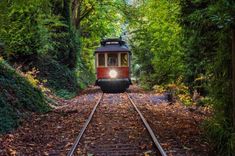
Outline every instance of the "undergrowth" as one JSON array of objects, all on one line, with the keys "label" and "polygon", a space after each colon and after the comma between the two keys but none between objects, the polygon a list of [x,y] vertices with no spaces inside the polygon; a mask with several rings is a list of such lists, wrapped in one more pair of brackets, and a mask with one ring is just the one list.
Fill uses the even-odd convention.
[{"label": "undergrowth", "polygon": [[48,58],[44,59],[39,59],[36,63],[36,67],[38,70],[37,77],[40,81],[44,81],[46,86],[47,87],[58,96],[66,99],[74,97],[76,95],[80,88],[78,84],[75,71],[69,69],[67,66],[59,64],[59,63],[51,58]]},{"label": "undergrowth", "polygon": [[83,67],[81,64],[76,70],[76,74],[77,80],[79,84],[79,86],[81,89],[85,89],[88,85],[93,84],[94,84],[95,80],[95,75],[92,71],[88,71],[86,67]]},{"label": "undergrowth", "polygon": [[235,134],[233,129],[231,125],[231,121],[227,121],[222,114],[216,114],[214,117],[204,122],[203,127],[206,131],[206,137],[211,141],[210,143],[212,147],[216,152],[217,150],[217,155],[224,156],[229,156],[234,154],[233,151],[235,147],[234,146],[235,138]]},{"label": "undergrowth", "polygon": [[23,77],[18,73],[11,67],[2,59],[0,57],[0,113],[0,133],[8,132],[9,131],[14,128],[18,126],[19,120],[22,116],[24,112],[30,111],[37,112],[46,112],[50,110],[50,108],[47,104],[45,100],[45,98],[42,92],[38,88],[33,86],[27,79]]}]

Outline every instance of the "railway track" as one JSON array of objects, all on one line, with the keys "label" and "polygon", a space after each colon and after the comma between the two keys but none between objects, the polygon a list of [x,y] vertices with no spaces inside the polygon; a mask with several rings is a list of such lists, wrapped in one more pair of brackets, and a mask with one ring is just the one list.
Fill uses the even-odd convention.
[{"label": "railway track", "polygon": [[[132,113],[132,114],[131,118],[135,118],[132,116],[137,116],[138,120],[138,121],[142,121],[143,125],[137,125],[143,127],[143,131],[147,131],[144,133],[149,136],[148,137],[144,136],[145,140],[145,142],[151,142],[154,147],[150,147],[150,148],[155,150],[154,154],[151,155],[166,156],[165,152],[158,141],[153,131],[144,117],[136,105],[131,98],[128,93],[125,93],[126,99],[128,99],[129,105],[127,102],[126,104],[127,108],[134,107],[134,109],[130,111],[129,109],[128,112]],[[93,119],[94,121],[94,116],[95,112],[98,112],[97,108],[101,107],[102,99],[103,99],[105,94],[103,92],[101,96],[102,97],[100,97],[89,116],[80,132],[75,141],[71,149],[67,155],[67,156],[80,155],[79,153],[78,155],[78,148],[81,144],[81,140],[87,137],[94,138],[89,136],[84,135],[88,128],[88,127],[92,122]],[[112,154],[105,154],[105,151],[100,151],[101,154],[97,154],[100,155],[136,155],[135,150],[137,150],[136,147],[132,146],[132,144],[116,144],[112,145],[108,145],[110,149],[111,146],[112,148],[110,152],[112,152]],[[115,153],[114,149],[116,149],[119,148],[123,150],[124,152]],[[120,115],[116,115],[116,118],[119,118],[119,116],[123,115],[127,116],[124,118],[128,118],[127,114],[128,113],[124,112]],[[101,115],[105,115],[105,111],[104,110],[101,114]],[[99,146],[101,145],[92,145],[95,146]],[[133,121],[137,120],[137,119],[133,119]],[[146,138],[150,138],[147,141]],[[101,147],[105,148],[105,146],[101,146]],[[129,124],[132,124],[131,121]],[[99,124],[102,126],[102,123]],[[102,130],[106,130],[104,129],[102,128]],[[97,126],[98,125],[94,126],[97,127]],[[143,133],[141,132],[140,132],[138,133]],[[131,107],[130,105],[131,102]],[[129,149],[134,149],[132,150]],[[128,127],[128,123],[127,126]]]}]

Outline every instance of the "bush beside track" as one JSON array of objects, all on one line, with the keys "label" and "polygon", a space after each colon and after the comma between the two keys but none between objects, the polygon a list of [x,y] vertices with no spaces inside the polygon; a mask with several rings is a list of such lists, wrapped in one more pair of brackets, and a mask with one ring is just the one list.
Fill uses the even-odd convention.
[{"label": "bush beside track", "polygon": [[45,86],[47,87],[54,93],[58,96],[67,99],[75,96],[79,90],[78,88],[82,88],[78,86],[78,84],[76,74],[73,70],[69,69],[67,66],[59,64],[56,60],[54,60],[51,58],[42,59],[38,59],[35,64],[36,67],[39,71],[37,75],[37,77],[41,82],[45,80],[46,80]]},{"label": "bush beside track", "polygon": [[4,133],[8,132],[12,129],[17,127],[19,124],[20,119],[22,118],[25,113],[23,112],[30,112],[28,111],[37,112],[46,112],[50,110],[50,108],[47,104],[44,96],[42,92],[37,88],[32,85],[27,79],[23,77],[18,73],[9,65],[2,59],[0,57],[0,133]]}]

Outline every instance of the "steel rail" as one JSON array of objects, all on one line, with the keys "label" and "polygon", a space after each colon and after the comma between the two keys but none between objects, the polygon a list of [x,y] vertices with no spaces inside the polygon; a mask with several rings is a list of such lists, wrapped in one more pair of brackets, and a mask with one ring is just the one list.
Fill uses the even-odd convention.
[{"label": "steel rail", "polygon": [[100,103],[104,93],[102,93],[102,94],[98,101],[94,107],[87,120],[86,121],[86,122],[83,127],[75,141],[71,149],[67,155],[68,156],[73,156],[75,151],[76,150],[81,138],[83,135],[91,120],[97,108]]},{"label": "steel rail", "polygon": [[140,111],[137,107],[136,105],[131,98],[128,93],[126,93],[128,97],[128,98],[131,102],[135,109],[137,111],[141,118],[151,137],[157,148],[162,156],[167,156],[165,152],[161,146],[154,133],[147,121],[144,117]]}]

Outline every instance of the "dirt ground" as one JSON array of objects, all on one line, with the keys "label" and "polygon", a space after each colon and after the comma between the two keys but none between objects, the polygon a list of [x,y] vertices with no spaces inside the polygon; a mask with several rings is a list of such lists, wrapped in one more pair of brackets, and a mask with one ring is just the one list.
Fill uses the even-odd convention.
[{"label": "dirt ground", "polygon": [[[65,155],[67,154],[94,106],[102,93],[97,87],[90,87],[74,98],[70,100],[63,100],[55,98],[57,104],[53,110],[46,114],[39,114],[33,113],[23,120],[21,126],[11,133],[4,135],[0,135],[0,156],[8,155],[31,156],[48,155],[52,156],[59,155]],[[208,109],[204,108],[190,107],[186,107],[178,103],[169,103],[165,95],[152,92],[146,92],[133,85],[128,91],[131,97],[146,118],[155,133],[167,155],[174,156],[182,155],[193,156],[203,156],[210,155],[210,146],[204,136],[200,124],[210,116]],[[100,145],[110,143],[107,141],[121,145],[112,149],[114,152],[116,148],[122,148],[125,146],[135,149],[132,153],[124,153],[120,154],[116,153],[116,155],[137,155],[134,151],[138,151],[138,155],[149,155],[153,152],[152,144],[146,131],[137,115],[134,111],[123,94],[105,94],[104,102],[98,109],[93,122],[89,127],[84,137],[90,139],[83,139],[76,154],[81,155],[97,155],[94,151],[103,151],[104,156],[105,147]],[[114,155],[107,152],[106,155]]]}]

